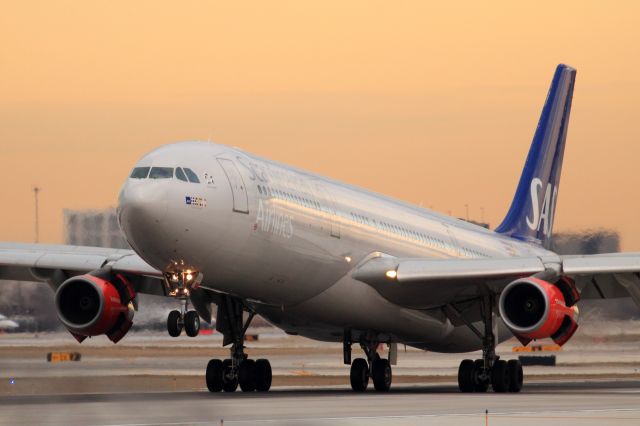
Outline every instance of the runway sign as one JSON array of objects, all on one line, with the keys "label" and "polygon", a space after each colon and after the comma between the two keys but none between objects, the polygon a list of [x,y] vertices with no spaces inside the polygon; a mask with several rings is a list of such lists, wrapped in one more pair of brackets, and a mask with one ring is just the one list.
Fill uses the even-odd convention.
[{"label": "runway sign", "polygon": [[47,355],[47,361],[53,363],[64,362],[77,361],[81,361],[81,354],[77,352],[49,352]]},{"label": "runway sign", "polygon": [[531,356],[526,355],[518,357],[520,361],[523,366],[556,366],[556,355],[541,356],[537,355],[538,356]]}]

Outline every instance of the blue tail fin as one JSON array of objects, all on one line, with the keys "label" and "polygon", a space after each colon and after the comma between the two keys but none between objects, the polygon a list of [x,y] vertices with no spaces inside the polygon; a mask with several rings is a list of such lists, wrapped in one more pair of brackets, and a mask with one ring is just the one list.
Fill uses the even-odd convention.
[{"label": "blue tail fin", "polygon": [[560,64],[556,69],[526,161],[512,204],[502,223],[496,228],[496,232],[549,247],[553,224],[569,118],[576,73],[576,69]]}]

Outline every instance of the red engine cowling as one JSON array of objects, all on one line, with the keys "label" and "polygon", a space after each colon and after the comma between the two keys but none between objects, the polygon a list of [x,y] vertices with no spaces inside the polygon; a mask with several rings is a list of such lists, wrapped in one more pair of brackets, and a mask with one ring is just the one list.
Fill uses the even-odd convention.
[{"label": "red engine cowling", "polygon": [[121,275],[105,278],[90,274],[69,278],[56,290],[55,301],[58,316],[60,320],[76,339],[81,342],[87,337],[105,334],[109,339],[115,343],[122,339],[132,326],[132,320],[134,312],[132,301],[135,297],[135,293],[130,283]]},{"label": "red engine cowling", "polygon": [[516,280],[508,285],[503,291],[499,300],[499,309],[501,317],[507,326],[521,342],[525,346],[532,340],[550,337],[555,343],[562,345],[568,341],[575,332],[577,328],[578,309],[573,305],[579,300],[579,296],[572,282],[565,278],[555,284],[536,278],[530,277]]}]

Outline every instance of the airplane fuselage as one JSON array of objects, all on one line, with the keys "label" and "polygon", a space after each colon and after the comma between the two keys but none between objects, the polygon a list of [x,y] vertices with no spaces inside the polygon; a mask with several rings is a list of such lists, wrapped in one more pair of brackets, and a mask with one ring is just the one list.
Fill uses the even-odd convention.
[{"label": "airplane fuselage", "polygon": [[[151,265],[165,271],[172,262],[182,261],[204,274],[203,287],[242,298],[250,307],[286,332],[329,341],[341,341],[345,327],[362,332],[375,331],[390,340],[436,351],[453,352],[479,349],[482,342],[465,326],[454,326],[438,308],[426,305],[418,309],[401,308],[384,299],[376,290],[349,276],[354,267],[373,256],[432,258],[468,258],[554,255],[536,245],[506,237],[479,226],[255,156],[237,149],[210,143],[188,142],[164,146],[149,153],[136,164],[136,168],[190,168],[198,175],[198,184],[159,173],[159,178],[129,178],[120,193],[119,222],[134,250]],[[500,321],[499,341],[511,337]]]}]

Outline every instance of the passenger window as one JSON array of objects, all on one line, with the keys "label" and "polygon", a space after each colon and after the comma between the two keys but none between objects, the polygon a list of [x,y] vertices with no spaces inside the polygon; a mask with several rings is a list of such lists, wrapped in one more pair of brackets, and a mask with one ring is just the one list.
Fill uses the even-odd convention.
[{"label": "passenger window", "polygon": [[134,168],[130,176],[130,178],[139,179],[145,179],[149,173],[150,167],[138,167]]},{"label": "passenger window", "polygon": [[193,171],[192,169],[188,168],[184,168],[184,172],[185,172],[188,178],[189,182],[194,183],[200,183],[200,182],[197,176]]},{"label": "passenger window", "polygon": [[187,182],[188,182],[187,178],[182,169],[183,168],[178,167],[177,169],[176,167],[175,174],[176,178],[182,181]]},{"label": "passenger window", "polygon": [[150,169],[149,178],[152,179],[165,179],[172,178],[173,176],[173,168],[165,167],[154,167]]}]

